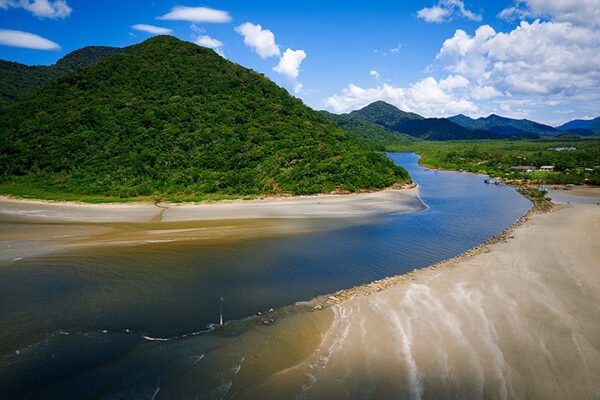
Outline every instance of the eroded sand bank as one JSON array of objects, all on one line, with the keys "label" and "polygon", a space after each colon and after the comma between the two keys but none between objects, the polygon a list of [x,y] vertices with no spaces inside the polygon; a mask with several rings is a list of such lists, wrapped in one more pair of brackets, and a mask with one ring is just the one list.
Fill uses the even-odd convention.
[{"label": "eroded sand bank", "polygon": [[425,208],[418,196],[418,188],[394,190],[392,189],[360,194],[303,196],[284,198],[269,198],[258,200],[238,200],[196,204],[184,203],[179,204],[171,203],[90,204],[25,200],[0,197],[0,218],[4,220],[62,222],[160,222],[274,218],[306,218],[345,217],[414,212]]},{"label": "eroded sand bank", "polygon": [[[315,347],[302,349],[302,360],[260,376],[242,364],[233,386],[237,398],[451,398],[497,398],[572,399],[595,398],[600,395],[600,302],[600,207],[593,205],[557,206],[552,213],[532,216],[527,223],[515,229],[508,239],[488,246],[472,257],[415,274],[408,280],[384,291],[361,297],[306,315],[303,329],[299,329],[301,318],[280,321],[277,338],[286,338],[281,347],[294,347],[293,331],[303,332],[300,337],[321,336],[320,342]],[[268,358],[277,362],[279,349],[270,348]],[[325,327],[318,333],[306,332],[309,325]],[[247,358],[255,356],[249,350]]]},{"label": "eroded sand bank", "polygon": [[425,208],[418,195],[418,188],[414,188],[347,195],[325,195],[244,201],[228,201],[198,204],[145,203],[141,204],[82,204],[63,202],[51,202],[0,198],[0,262],[8,262],[22,258],[75,247],[102,245],[135,245],[147,243],[166,243],[186,240],[232,240],[269,235],[293,234],[335,227],[343,223],[343,219],[360,219],[385,214],[395,214],[416,212]]}]

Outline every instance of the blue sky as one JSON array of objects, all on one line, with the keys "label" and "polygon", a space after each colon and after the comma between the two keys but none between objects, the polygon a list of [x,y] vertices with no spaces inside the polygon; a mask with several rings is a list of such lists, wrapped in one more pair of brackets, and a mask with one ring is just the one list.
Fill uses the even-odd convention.
[{"label": "blue sky", "polygon": [[127,46],[144,40],[161,31],[214,48],[230,60],[263,73],[314,108],[346,112],[380,99],[425,116],[446,116],[462,113],[476,117],[495,113],[517,118],[529,118],[552,124],[562,123],[573,118],[588,118],[600,115],[600,0],[524,0],[484,1],[480,0],[364,1],[316,1],[288,2],[260,0],[250,1],[154,1],[0,0],[0,58],[30,64],[51,64],[69,52],[87,45]]}]

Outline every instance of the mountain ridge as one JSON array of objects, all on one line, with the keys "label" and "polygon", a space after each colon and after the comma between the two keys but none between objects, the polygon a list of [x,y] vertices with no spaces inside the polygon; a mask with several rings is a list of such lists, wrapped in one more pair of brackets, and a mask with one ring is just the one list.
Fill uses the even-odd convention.
[{"label": "mountain ridge", "polygon": [[99,62],[110,55],[123,50],[121,48],[105,46],[87,46],[69,53],[58,60],[55,64],[48,66],[35,65],[31,66],[15,62],[4,60],[0,60],[0,105],[4,104],[17,100],[25,95],[32,93],[42,88],[59,77],[76,70]]},{"label": "mountain ridge", "polygon": [[409,135],[419,139],[430,140],[448,140],[471,139],[489,139],[498,138],[497,134],[491,132],[477,131],[472,131],[444,118],[426,118],[417,114],[403,111],[391,104],[381,101],[377,101],[362,108],[343,115],[356,119],[376,124],[390,131]]},{"label": "mountain ridge", "polygon": [[557,130],[562,131],[567,131],[572,130],[583,129],[588,130],[596,134],[600,134],[600,117],[595,118],[587,120],[580,119],[576,119],[556,127]]},{"label": "mountain ridge", "polygon": [[553,127],[533,121],[525,119],[516,119],[505,117],[495,114],[490,114],[489,116],[476,119],[461,114],[447,118],[450,120],[468,129],[475,130],[485,130],[497,133],[504,136],[517,135],[536,135],[543,134],[547,135],[556,134],[557,130]]}]

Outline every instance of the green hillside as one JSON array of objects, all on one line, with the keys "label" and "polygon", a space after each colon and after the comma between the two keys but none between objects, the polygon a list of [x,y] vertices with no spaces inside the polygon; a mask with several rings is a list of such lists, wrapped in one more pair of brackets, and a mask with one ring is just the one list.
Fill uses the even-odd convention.
[{"label": "green hillside", "polygon": [[83,68],[59,78],[38,92],[0,108],[0,183],[50,192],[129,197],[134,196],[191,195],[212,193],[231,194],[284,193],[305,194],[343,190],[379,188],[410,180],[407,172],[382,155],[368,150],[361,141],[345,133],[319,113],[311,109],[263,76],[226,60],[211,50],[167,36],[158,36],[114,54],[99,63]]},{"label": "green hillside", "polygon": [[379,150],[384,150],[388,147],[394,145],[404,145],[417,140],[412,136],[397,132],[392,131],[381,126],[361,119],[355,118],[348,114],[335,114],[324,111],[320,111],[323,115],[336,124],[347,133],[353,135],[363,138],[373,148]]},{"label": "green hillside", "polygon": [[122,50],[114,47],[98,46],[88,46],[68,54],[52,66],[28,66],[23,64],[2,60],[0,60],[0,104],[11,102],[25,95],[35,92],[59,77],[76,70],[97,63],[113,53]]}]

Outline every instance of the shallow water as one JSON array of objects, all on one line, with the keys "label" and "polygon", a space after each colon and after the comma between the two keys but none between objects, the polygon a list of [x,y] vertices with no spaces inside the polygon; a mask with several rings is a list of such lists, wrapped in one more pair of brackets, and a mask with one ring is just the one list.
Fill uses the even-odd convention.
[{"label": "shallow water", "polygon": [[[331,322],[331,312],[327,311],[309,319],[301,318],[302,304],[275,312],[277,319],[287,314],[286,329],[258,326],[254,318],[233,322],[223,331],[203,332],[209,323],[218,321],[219,296],[225,297],[224,313],[228,320],[237,320],[272,307],[277,308],[341,289],[419,268],[456,255],[502,231],[527,211],[531,204],[511,188],[484,184],[482,175],[428,170],[417,165],[418,157],[413,154],[389,154],[394,161],[406,167],[420,187],[420,196],[429,209],[416,214],[383,216],[366,220],[349,220],[336,223],[314,220],[295,222],[310,224],[312,233],[264,238],[225,243],[194,241],[179,243],[148,243],[142,246],[107,246],[20,260],[0,268],[0,302],[3,306],[0,318],[0,397],[95,398],[205,398],[241,396],[233,383],[271,373],[306,356],[301,350],[321,340],[317,333]],[[253,364],[265,371],[254,371],[247,379],[239,366]],[[268,368],[259,361],[260,356],[269,358]],[[250,347],[256,360],[245,360]],[[288,326],[299,320],[292,334]]]}]

